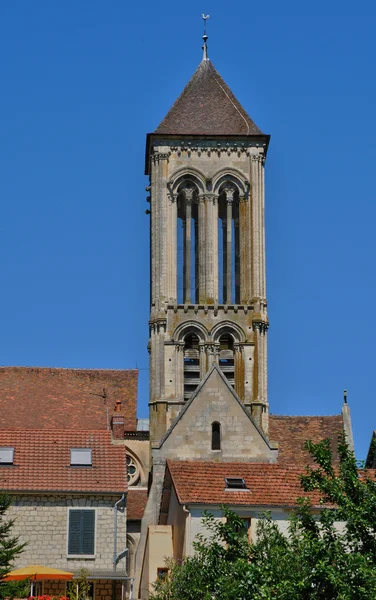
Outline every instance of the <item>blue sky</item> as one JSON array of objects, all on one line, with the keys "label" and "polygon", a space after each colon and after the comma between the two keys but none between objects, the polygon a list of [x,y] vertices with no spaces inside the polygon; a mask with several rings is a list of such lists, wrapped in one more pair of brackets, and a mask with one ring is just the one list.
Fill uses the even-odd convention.
[{"label": "blue sky", "polygon": [[78,0],[63,3],[19,0],[0,4],[0,196],[1,200],[0,243],[2,270],[0,364],[92,368],[140,368],[140,416],[147,416],[148,388],[148,342],[149,257],[144,166],[145,134],[154,130],[193,73],[201,58],[202,12],[209,13],[209,57],[259,127],[272,136],[266,167],[267,237],[267,274],[269,309],[269,400],[273,414],[334,414],[340,411],[344,387],[348,390],[358,457],[364,457],[376,420],[374,383],[376,326],[374,315],[376,242],[374,233],[376,216],[374,180],[376,153],[375,11],[371,3],[358,4],[356,9],[336,1],[304,8],[301,4],[270,2],[265,6],[243,1],[230,5],[222,0],[131,4],[118,0],[108,3]]}]

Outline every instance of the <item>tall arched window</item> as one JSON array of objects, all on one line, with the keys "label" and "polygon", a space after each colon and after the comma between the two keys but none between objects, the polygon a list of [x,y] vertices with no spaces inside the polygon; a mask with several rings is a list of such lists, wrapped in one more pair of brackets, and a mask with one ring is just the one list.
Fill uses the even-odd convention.
[{"label": "tall arched window", "polygon": [[198,303],[198,199],[198,192],[197,188],[193,182],[185,179],[178,189],[177,210],[177,214],[178,220],[177,224],[178,230],[177,234],[178,248],[177,265],[178,303]]},{"label": "tall arched window", "polygon": [[219,293],[220,303],[229,304],[239,304],[240,300],[240,247],[239,214],[239,192],[236,186],[231,182],[226,182],[220,188],[218,202],[218,251]]},{"label": "tall arched window", "polygon": [[185,343],[184,348],[184,399],[188,400],[193,394],[200,382],[200,361],[199,338],[195,333],[188,333],[184,340]]},{"label": "tall arched window", "polygon": [[219,351],[219,366],[221,370],[229,382],[234,388],[235,384],[235,377],[234,354],[234,341],[231,335],[226,333],[222,335],[219,339],[220,346]]},{"label": "tall arched window", "polygon": [[212,425],[212,432],[211,449],[214,450],[220,450],[221,448],[221,427],[219,422],[213,422]]}]

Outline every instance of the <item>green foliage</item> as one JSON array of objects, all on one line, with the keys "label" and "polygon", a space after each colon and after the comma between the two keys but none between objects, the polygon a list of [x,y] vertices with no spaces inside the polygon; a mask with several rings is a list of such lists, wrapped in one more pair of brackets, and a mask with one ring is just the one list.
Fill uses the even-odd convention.
[{"label": "green foliage", "polygon": [[[334,469],[329,439],[317,444],[307,441],[306,446],[316,463],[315,468],[307,468],[302,480],[302,487],[305,492],[317,491],[322,498],[322,510],[314,510],[306,498],[298,499],[298,507],[289,518],[288,535],[283,535],[269,514],[262,515],[257,526],[257,542],[249,544],[241,518],[223,506],[224,521],[219,521],[207,513],[204,520],[209,535],[199,537],[195,544],[195,555],[180,562],[168,561],[169,577],[156,583],[153,600],[369,600],[376,597],[376,482],[366,470],[360,477],[353,452],[348,449],[344,434],[338,443],[339,467]],[[338,521],[344,522],[342,527],[335,526]]]},{"label": "green foliage", "polygon": [[[76,578],[73,580],[67,582],[67,597],[71,600],[88,600],[91,596],[91,591],[92,585],[88,578],[90,574],[89,570],[85,568],[81,568]],[[77,593],[77,585],[78,587],[78,596]]]},{"label": "green foliage", "polygon": [[14,519],[7,519],[6,514],[11,504],[11,498],[6,494],[0,492],[0,597],[4,597],[6,589],[10,589],[9,584],[1,580],[12,570],[14,561],[20,554],[25,546],[25,544],[20,544],[18,536],[12,536],[11,533],[14,522]]},{"label": "green foliage", "polygon": [[11,600],[14,598],[27,598],[30,594],[30,580],[22,580],[20,581],[14,581],[2,582],[0,585],[0,597],[3,598],[8,598],[8,596]]}]

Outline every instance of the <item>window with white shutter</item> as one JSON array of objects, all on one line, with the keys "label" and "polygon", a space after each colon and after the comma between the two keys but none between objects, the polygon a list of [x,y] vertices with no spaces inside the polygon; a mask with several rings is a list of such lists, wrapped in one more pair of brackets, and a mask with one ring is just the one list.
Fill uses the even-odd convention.
[{"label": "window with white shutter", "polygon": [[95,551],[95,510],[87,509],[83,510],[77,509],[70,509],[69,514],[68,539],[68,555],[94,555]]}]

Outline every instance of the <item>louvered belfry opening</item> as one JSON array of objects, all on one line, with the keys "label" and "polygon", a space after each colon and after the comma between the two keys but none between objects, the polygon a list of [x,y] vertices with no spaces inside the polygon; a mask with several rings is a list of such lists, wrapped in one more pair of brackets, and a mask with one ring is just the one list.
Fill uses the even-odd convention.
[{"label": "louvered belfry opening", "polygon": [[236,386],[235,385],[235,377],[234,354],[234,342],[232,336],[229,334],[223,334],[219,340],[220,345],[219,352],[219,366],[221,370],[232,387]]},{"label": "louvered belfry opening", "polygon": [[227,304],[240,304],[240,240],[239,217],[239,192],[235,185],[230,182],[228,182],[221,186],[218,202],[218,240],[219,244],[218,261],[220,303]]},{"label": "louvered belfry opening", "polygon": [[197,335],[192,332],[185,337],[184,356],[184,399],[188,400],[193,394],[200,382],[200,360],[199,339]]},{"label": "louvered belfry opening", "polygon": [[178,279],[178,299],[180,303],[198,303],[199,299],[198,274],[199,263],[198,250],[198,194],[196,186],[189,180],[185,180],[179,189],[178,198],[178,209],[177,213],[178,221],[178,261],[177,277]]}]

